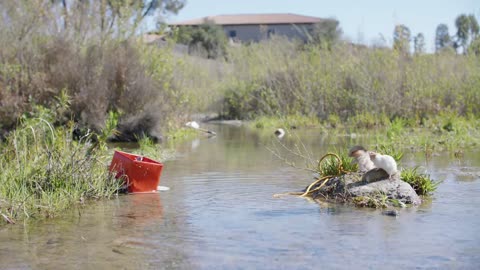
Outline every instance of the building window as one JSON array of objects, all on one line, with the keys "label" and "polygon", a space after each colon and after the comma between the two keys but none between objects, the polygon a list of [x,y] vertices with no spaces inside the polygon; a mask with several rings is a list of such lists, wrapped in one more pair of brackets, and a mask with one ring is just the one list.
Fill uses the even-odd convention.
[{"label": "building window", "polygon": [[229,32],[229,36],[230,38],[234,38],[238,35],[237,34],[235,30],[230,30]]}]

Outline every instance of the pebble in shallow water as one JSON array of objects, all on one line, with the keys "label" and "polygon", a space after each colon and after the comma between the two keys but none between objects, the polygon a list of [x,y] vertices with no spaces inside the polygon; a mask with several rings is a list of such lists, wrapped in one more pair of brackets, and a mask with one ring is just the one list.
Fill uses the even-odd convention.
[{"label": "pebble in shallow water", "polygon": [[393,209],[394,210],[386,210],[382,212],[383,215],[390,216],[399,216],[399,212],[397,210]]}]

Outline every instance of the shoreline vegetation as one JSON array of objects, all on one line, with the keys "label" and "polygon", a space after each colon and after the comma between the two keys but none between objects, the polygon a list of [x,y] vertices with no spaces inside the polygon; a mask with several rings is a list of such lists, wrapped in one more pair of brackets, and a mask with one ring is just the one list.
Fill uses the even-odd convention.
[{"label": "shoreline vegetation", "polygon": [[[7,136],[0,146],[0,219],[8,223],[12,223],[29,218],[54,217],[61,214],[64,210],[73,207],[80,207],[89,201],[111,198],[118,195],[123,185],[107,170],[114,151],[108,147],[104,136],[115,131],[105,129],[102,134],[89,133],[79,138],[74,138],[74,123],[70,122],[67,126],[55,127],[51,124],[53,115],[48,109],[39,108],[38,113],[30,118],[22,119],[18,127]],[[160,161],[167,159],[171,155],[171,151],[165,149],[148,138],[138,140],[138,148],[132,151],[138,154],[147,155]]]},{"label": "shoreline vegetation", "polygon": [[297,115],[284,117],[261,117],[248,122],[248,126],[253,129],[265,129],[274,130],[280,127],[285,129],[290,132],[299,129],[306,129],[313,128],[318,129],[321,134],[328,136],[348,136],[354,139],[362,137],[369,138],[374,144],[392,147],[406,151],[419,152],[423,153],[428,158],[440,152],[447,152],[458,158],[462,157],[466,149],[472,149],[480,144],[480,119],[472,115],[464,117],[452,113],[445,112],[420,120],[416,119],[396,118],[392,120],[385,116],[378,118],[372,115],[364,115],[355,117],[344,122],[334,119],[332,123],[328,120],[322,121],[316,118],[306,117]]},{"label": "shoreline vegetation", "polygon": [[[161,44],[147,44],[137,35],[145,6],[132,5],[119,7],[101,5],[104,1],[83,1],[67,6],[65,1],[3,1],[0,7],[0,65],[0,220],[11,221],[34,216],[54,216],[66,208],[89,199],[109,198],[117,193],[118,185],[105,170],[109,152],[104,143],[110,141],[139,142],[141,151],[164,154],[155,143],[184,138],[193,133],[183,126],[193,114],[215,112],[222,119],[252,120],[257,128],[283,125],[290,129],[314,126],[331,133],[361,134],[383,129],[379,142],[389,141],[392,146],[423,151],[428,155],[445,149],[461,156],[464,148],[478,146],[480,135],[480,57],[476,50],[465,50],[463,55],[449,47],[432,54],[420,53],[411,54],[402,50],[385,46],[367,47],[336,39],[329,42],[299,42],[276,36],[262,42],[222,47],[222,53],[214,59],[179,52],[175,49],[179,38],[175,35],[166,35]],[[158,6],[165,13],[178,11],[184,2],[169,0]]]}]

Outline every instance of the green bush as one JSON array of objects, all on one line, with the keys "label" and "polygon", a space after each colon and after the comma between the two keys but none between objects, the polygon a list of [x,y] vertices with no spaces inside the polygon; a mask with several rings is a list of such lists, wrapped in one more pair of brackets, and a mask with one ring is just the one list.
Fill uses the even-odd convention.
[{"label": "green bush", "polygon": [[223,115],[228,118],[250,119],[260,115],[288,115],[298,113],[308,116],[313,115],[325,121],[332,114],[337,115],[343,120],[360,127],[384,126],[390,124],[390,120],[398,121],[394,125],[407,125],[402,119],[411,124],[410,120],[439,114],[446,108],[457,115],[465,116],[470,113],[476,115],[480,113],[477,104],[480,104],[480,64],[476,55],[437,54],[433,55],[424,54],[409,56],[385,48],[362,48],[347,44],[338,43],[330,50],[317,46],[304,45],[300,48],[295,42],[274,38],[274,39],[247,46],[229,48],[229,61],[234,71],[230,76],[235,78],[224,84],[225,96]]},{"label": "green bush", "polygon": [[[179,60],[174,58],[171,47],[167,46],[160,48],[153,46],[147,46],[132,34],[137,26],[129,20],[130,9],[138,6],[125,7],[122,11],[124,17],[117,17],[111,22],[116,31],[106,31],[99,21],[112,18],[99,13],[95,2],[89,9],[82,9],[84,2],[67,7],[68,18],[63,15],[57,20],[45,19],[57,17],[59,5],[53,2],[43,1],[31,3],[21,1],[17,3],[1,2],[0,6],[4,11],[0,15],[0,138],[17,125],[19,117],[32,111],[36,105],[52,108],[61,100],[68,101],[69,106],[56,113],[57,118],[51,122],[57,126],[64,125],[71,120],[75,121],[80,130],[88,130],[101,131],[110,111],[118,114],[118,129],[123,139],[130,140],[141,134],[145,134],[160,137],[162,131],[167,128],[167,123],[174,121],[188,109],[187,102],[190,98],[175,81],[175,69]],[[64,24],[58,25],[61,20],[65,20]]]},{"label": "green bush", "polygon": [[226,53],[227,39],[221,26],[216,25],[212,22],[207,22],[199,26],[181,26],[173,31],[174,37],[178,43],[184,44],[188,46],[189,52],[191,54],[215,59],[216,58],[226,57]]}]

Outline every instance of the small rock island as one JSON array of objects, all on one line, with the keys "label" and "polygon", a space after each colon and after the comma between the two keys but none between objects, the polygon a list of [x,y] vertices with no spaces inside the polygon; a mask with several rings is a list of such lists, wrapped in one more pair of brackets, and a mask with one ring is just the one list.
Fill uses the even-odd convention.
[{"label": "small rock island", "polygon": [[309,189],[314,191],[308,195],[314,199],[317,199],[338,202],[352,202],[359,206],[374,207],[399,206],[405,206],[406,204],[417,205],[421,204],[421,199],[410,184],[400,179],[400,172],[390,177],[387,172],[382,169],[374,168],[365,173],[359,172],[349,172],[340,176],[335,177],[328,179],[326,183],[320,182]]}]

